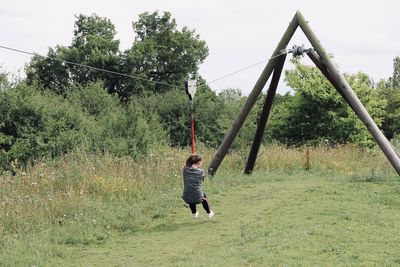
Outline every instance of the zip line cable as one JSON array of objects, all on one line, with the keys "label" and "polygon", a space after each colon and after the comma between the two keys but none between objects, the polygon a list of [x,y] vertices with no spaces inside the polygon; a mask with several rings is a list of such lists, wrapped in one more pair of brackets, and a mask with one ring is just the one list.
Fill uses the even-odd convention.
[{"label": "zip line cable", "polygon": [[61,62],[76,66],[87,68],[111,74],[117,75],[134,79],[136,79],[150,82],[164,85],[179,88],[181,89],[185,87],[183,87],[163,82],[155,81],[140,77],[122,73],[105,69],[100,68],[78,63],[65,60],[42,55],[35,53],[4,46],[0,45],[0,48],[8,50],[25,54],[34,56],[38,56],[44,58]]},{"label": "zip line cable", "polygon": [[271,57],[271,58],[264,60],[261,61],[248,66],[242,69],[240,69],[231,73],[229,73],[225,75],[205,83],[199,85],[198,87],[201,87],[209,84],[226,78],[232,76],[236,74],[254,67],[266,62],[267,62],[277,57],[287,54],[290,51],[286,50],[281,50],[281,53]]},{"label": "zip line cable", "polygon": [[244,68],[231,73],[225,75],[219,78],[217,78],[208,82],[202,84],[197,87],[200,87],[206,85],[208,85],[212,83],[226,78],[234,75],[241,72],[254,67],[266,62],[267,60],[263,60],[259,62],[258,62]]},{"label": "zip line cable", "polygon": [[[105,69],[100,68],[87,65],[70,61],[65,60],[41,55],[37,53],[30,52],[6,46],[0,45],[0,48],[3,49],[28,55],[35,56],[57,61],[68,64],[81,67],[103,72],[111,74],[125,77],[135,79],[146,81],[157,84],[160,84],[168,86],[175,87],[179,89],[186,89],[183,87],[163,82],[155,81],[144,78],[137,76],[122,73]],[[269,61],[275,58],[283,55],[288,53],[288,50],[282,50],[281,53],[270,58],[256,63],[243,68],[210,81],[199,85],[198,88],[234,75]]]}]

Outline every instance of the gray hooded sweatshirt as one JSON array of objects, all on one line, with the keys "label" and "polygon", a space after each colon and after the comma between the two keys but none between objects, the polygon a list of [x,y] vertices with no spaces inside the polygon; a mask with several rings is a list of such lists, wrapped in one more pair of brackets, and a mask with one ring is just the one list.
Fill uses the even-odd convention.
[{"label": "gray hooded sweatshirt", "polygon": [[203,170],[191,167],[184,167],[183,172],[183,177],[184,187],[182,199],[187,203],[191,204],[200,203],[204,200],[203,199],[204,194],[202,188],[202,183],[204,179],[205,174]]}]

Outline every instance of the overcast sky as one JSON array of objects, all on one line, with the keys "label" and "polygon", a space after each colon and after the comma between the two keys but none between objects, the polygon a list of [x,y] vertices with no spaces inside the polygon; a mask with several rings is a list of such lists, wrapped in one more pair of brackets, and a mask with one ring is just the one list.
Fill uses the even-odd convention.
[{"label": "overcast sky", "polygon": [[[296,11],[301,11],[327,51],[333,54],[341,72],[354,73],[360,71],[367,72],[376,82],[392,75],[393,59],[400,54],[400,0],[347,0],[323,1],[305,0],[301,1],[231,0],[146,0],[140,1],[116,0],[112,1],[78,0],[59,1],[53,0],[2,0],[0,7],[0,28],[1,36],[0,45],[38,53],[45,55],[49,48],[58,44],[67,46],[71,44],[75,19],[74,15],[81,14],[89,15],[95,13],[100,16],[109,18],[116,26],[117,36],[121,43],[120,50],[124,50],[130,47],[134,38],[131,23],[138,19],[138,14],[157,10],[171,12],[179,27],[186,26],[196,31],[209,47],[209,55],[200,68],[200,73],[206,80],[210,81],[258,62],[269,58]],[[209,85],[216,91],[227,88],[240,88],[246,95],[250,92],[265,65],[258,66]],[[23,65],[30,61],[30,56],[0,49],[0,62],[5,70],[14,73],[23,72]],[[304,44],[310,46],[299,28],[288,47]],[[279,90],[282,94],[287,88],[281,84]]]}]

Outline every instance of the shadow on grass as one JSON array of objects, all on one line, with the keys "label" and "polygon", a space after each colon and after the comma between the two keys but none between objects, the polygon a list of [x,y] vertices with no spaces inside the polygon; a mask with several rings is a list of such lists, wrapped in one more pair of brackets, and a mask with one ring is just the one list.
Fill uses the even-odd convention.
[{"label": "shadow on grass", "polygon": [[174,223],[163,223],[159,224],[145,232],[169,232],[176,231],[183,228],[196,226],[206,224],[214,224],[218,222],[214,220],[204,220],[200,221],[198,220],[196,221],[194,220],[190,222]]},{"label": "shadow on grass", "polygon": [[375,183],[382,183],[387,182],[388,178],[380,175],[376,175],[372,173],[371,174],[361,175],[354,175],[350,177],[349,181],[352,182],[358,182]]}]

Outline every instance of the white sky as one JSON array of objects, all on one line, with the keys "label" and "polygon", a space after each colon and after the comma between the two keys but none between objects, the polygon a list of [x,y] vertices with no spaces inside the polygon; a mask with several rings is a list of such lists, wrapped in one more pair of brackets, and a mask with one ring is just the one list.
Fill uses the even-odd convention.
[{"label": "white sky", "polygon": [[[180,27],[185,26],[195,30],[208,45],[210,54],[200,68],[200,73],[206,80],[210,81],[270,57],[296,11],[301,11],[327,51],[333,54],[336,62],[342,72],[354,73],[360,71],[366,72],[376,81],[391,76],[393,69],[393,59],[400,54],[400,0],[351,0],[321,1],[308,0],[298,1],[282,0],[278,1],[256,0],[201,0],[146,0],[140,1],[116,0],[112,1],[76,0],[61,1],[51,0],[2,0],[0,7],[0,28],[1,36],[0,45],[16,48],[45,55],[49,48],[58,44],[67,46],[71,44],[75,14],[89,15],[93,13],[110,19],[118,30],[117,38],[121,41],[120,50],[124,50],[130,47],[134,38],[131,23],[138,19],[138,13],[157,11],[170,11]],[[263,64],[209,85],[216,91],[227,88],[240,88],[246,95],[251,91],[264,66]],[[0,49],[0,63],[6,71],[13,73],[23,72],[23,65],[30,61],[30,56]],[[288,47],[304,44],[310,46],[299,28]],[[282,94],[287,88],[281,84],[279,90]]]}]

